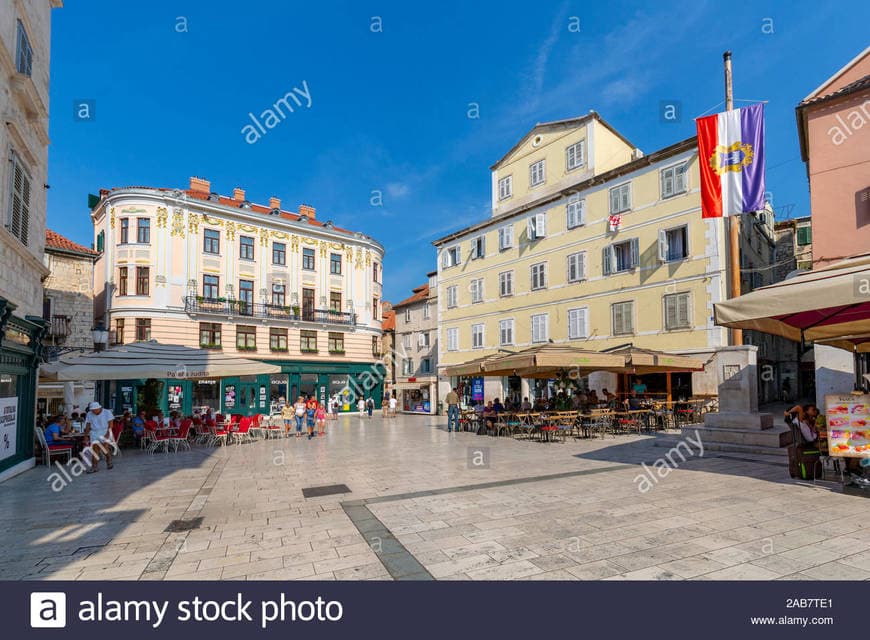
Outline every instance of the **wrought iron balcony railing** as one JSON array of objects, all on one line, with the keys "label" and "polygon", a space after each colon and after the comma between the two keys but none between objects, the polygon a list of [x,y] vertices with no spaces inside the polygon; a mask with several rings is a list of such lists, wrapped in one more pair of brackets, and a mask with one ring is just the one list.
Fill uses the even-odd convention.
[{"label": "wrought iron balcony railing", "polygon": [[184,298],[185,312],[189,314],[205,314],[238,317],[249,317],[253,318],[352,326],[356,325],[356,313],[343,312],[327,309],[316,309],[295,305],[286,306],[258,303],[251,303],[244,301],[219,298],[213,299],[200,296],[188,296]]}]

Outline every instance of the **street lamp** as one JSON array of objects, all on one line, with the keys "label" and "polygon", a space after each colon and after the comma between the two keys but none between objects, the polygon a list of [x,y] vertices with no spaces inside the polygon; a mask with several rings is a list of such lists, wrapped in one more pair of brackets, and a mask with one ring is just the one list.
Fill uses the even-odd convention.
[{"label": "street lamp", "polygon": [[92,329],[92,337],[94,345],[94,351],[99,352],[105,350],[108,343],[109,332],[101,322]]}]

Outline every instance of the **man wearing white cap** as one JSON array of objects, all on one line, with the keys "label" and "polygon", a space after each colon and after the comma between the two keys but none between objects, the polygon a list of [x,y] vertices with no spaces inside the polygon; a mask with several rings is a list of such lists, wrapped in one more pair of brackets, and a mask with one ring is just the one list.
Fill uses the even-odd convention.
[{"label": "man wearing white cap", "polygon": [[88,474],[98,471],[98,463],[102,453],[105,457],[107,470],[113,468],[111,456],[113,434],[110,427],[114,417],[111,411],[103,408],[99,402],[93,402],[88,405],[88,411],[85,421],[85,433],[89,435],[92,467],[88,470]]}]

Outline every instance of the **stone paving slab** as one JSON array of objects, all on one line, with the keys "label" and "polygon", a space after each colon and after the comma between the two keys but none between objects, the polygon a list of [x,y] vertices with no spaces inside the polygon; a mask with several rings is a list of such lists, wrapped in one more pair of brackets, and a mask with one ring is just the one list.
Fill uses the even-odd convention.
[{"label": "stone paving slab", "polygon": [[[401,579],[494,580],[773,580],[870,580],[870,513],[866,499],[836,493],[830,486],[792,481],[783,463],[734,454],[687,458],[642,492],[638,482],[667,451],[650,435],[548,443],[447,433],[440,419],[414,416],[366,421],[343,416],[325,438],[275,440],[157,455],[125,450],[112,471],[76,478],[58,495],[50,491],[49,470],[42,466],[0,484],[0,579],[138,580],[378,580]],[[352,493],[304,498],[302,488],[345,484]],[[199,527],[178,534],[166,531],[170,522],[202,517]],[[472,467],[469,452],[488,448],[488,467]]]}]

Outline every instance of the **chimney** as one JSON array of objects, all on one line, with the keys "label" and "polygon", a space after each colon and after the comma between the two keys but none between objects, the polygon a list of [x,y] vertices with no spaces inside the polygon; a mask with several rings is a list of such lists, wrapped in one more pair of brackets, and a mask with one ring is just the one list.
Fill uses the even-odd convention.
[{"label": "chimney", "polygon": [[306,216],[310,220],[316,219],[316,209],[310,205],[304,204],[300,204],[298,210],[299,216]]},{"label": "chimney", "polygon": [[241,202],[245,200],[245,192],[243,189],[236,187],[233,192],[233,199],[236,201]]},{"label": "chimney", "polygon": [[269,208],[272,209],[280,209],[281,203],[280,199],[276,197],[272,196],[274,197],[270,197],[269,204]]},{"label": "chimney", "polygon": [[190,178],[189,187],[190,191],[194,193],[200,193],[206,195],[210,192],[210,181],[202,178],[191,176]]}]

